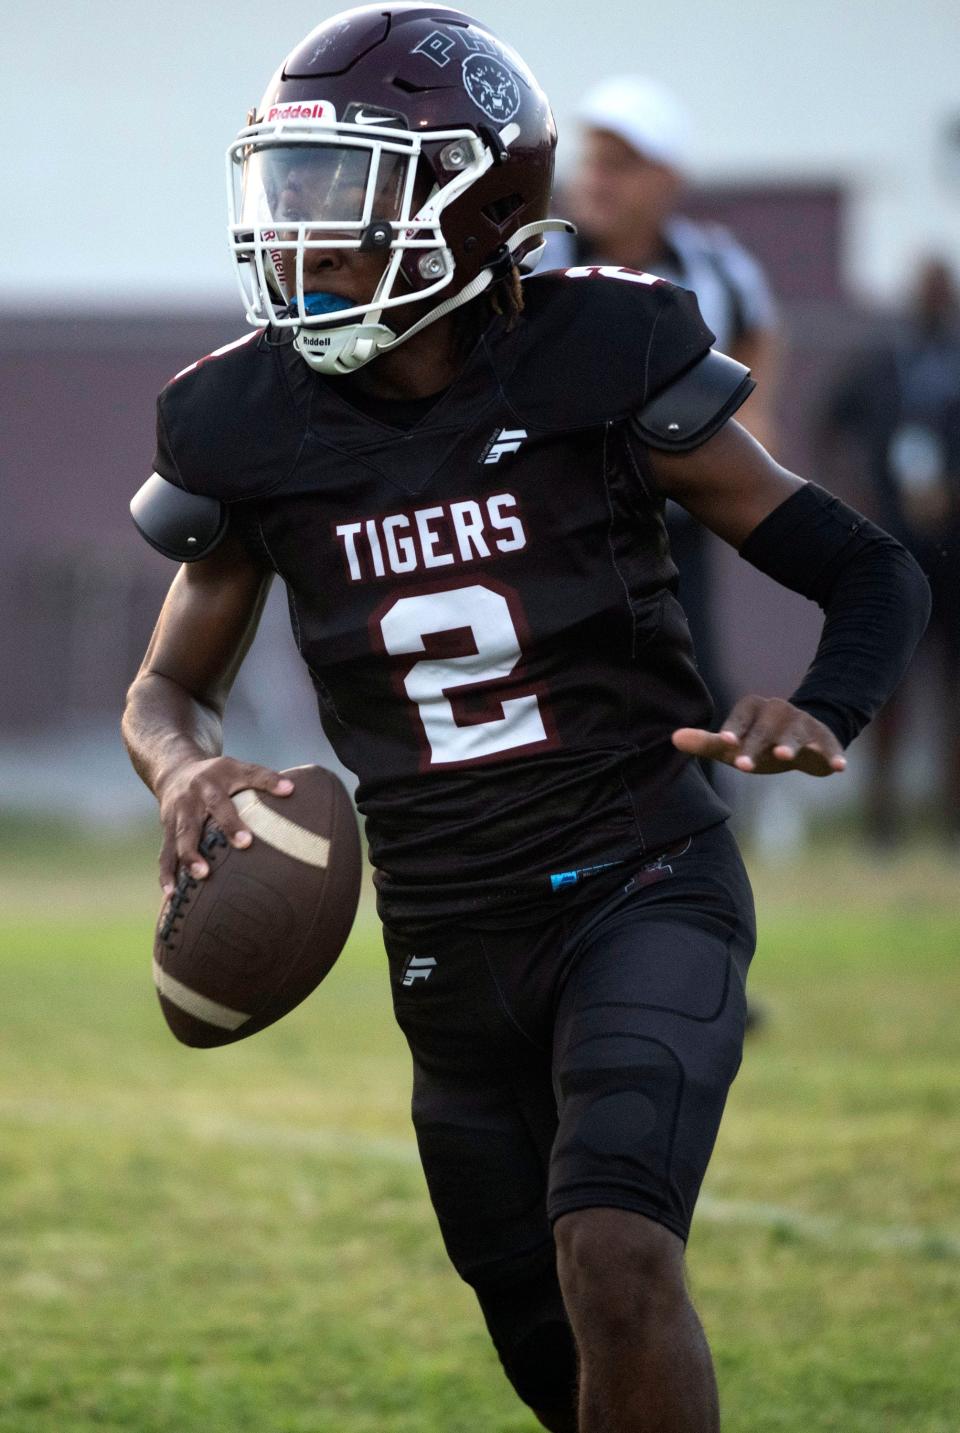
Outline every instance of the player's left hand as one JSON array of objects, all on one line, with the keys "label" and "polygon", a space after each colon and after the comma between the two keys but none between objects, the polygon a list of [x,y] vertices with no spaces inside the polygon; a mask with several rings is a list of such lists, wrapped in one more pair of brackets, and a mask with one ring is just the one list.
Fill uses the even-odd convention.
[{"label": "player's left hand", "polygon": [[847,763],[838,739],[822,722],[783,699],[749,695],[738,701],[717,733],[695,728],[680,728],[672,733],[673,746],[689,755],[721,761],[746,773],[762,775],[797,770],[813,776],[827,776],[844,771]]}]

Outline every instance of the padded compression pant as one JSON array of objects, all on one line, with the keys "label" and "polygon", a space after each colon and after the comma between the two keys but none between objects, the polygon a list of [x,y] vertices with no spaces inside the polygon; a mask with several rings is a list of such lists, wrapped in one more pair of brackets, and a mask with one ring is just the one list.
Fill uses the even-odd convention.
[{"label": "padded compression pant", "polygon": [[739,1067],[744,1029],[746,973],[755,942],[752,896],[735,842],[725,826],[717,826],[646,866],[625,866],[591,879],[595,889],[570,906],[559,891],[557,913],[521,930],[435,929],[416,936],[385,931],[396,1015],[410,1045],[414,1063],[413,1117],[427,1182],[449,1256],[460,1275],[474,1287],[504,1367],[521,1397],[536,1407],[550,1406],[551,1377],[557,1399],[572,1377],[572,1345],[556,1273],[551,1224],[565,1211],[606,1205],[637,1211],[686,1238],[731,1081]]}]

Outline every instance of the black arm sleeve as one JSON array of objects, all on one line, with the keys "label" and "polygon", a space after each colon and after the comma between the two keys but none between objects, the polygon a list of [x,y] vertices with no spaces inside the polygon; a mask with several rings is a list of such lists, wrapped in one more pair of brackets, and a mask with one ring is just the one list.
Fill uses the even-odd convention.
[{"label": "black arm sleeve", "polygon": [[930,615],[930,586],[914,558],[891,536],[815,484],[807,483],[765,518],[741,545],[740,555],[775,581],[820,604],[826,618],[814,661],[790,701],[824,723],[846,747],[889,698],[900,681]]}]

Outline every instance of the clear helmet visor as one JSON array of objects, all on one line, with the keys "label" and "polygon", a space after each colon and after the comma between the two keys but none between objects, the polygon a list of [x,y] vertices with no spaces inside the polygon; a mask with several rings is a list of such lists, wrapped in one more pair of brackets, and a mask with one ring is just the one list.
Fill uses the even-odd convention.
[{"label": "clear helmet visor", "polygon": [[277,224],[313,222],[325,225],[355,225],[379,219],[395,222],[401,218],[408,158],[399,154],[373,153],[369,147],[339,144],[277,144],[252,150],[244,162],[242,218],[253,226],[259,223]]}]

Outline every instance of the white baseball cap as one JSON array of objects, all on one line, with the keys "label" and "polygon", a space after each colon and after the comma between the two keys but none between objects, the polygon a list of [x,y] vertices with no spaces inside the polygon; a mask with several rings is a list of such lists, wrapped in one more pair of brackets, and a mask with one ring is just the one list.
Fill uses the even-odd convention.
[{"label": "white baseball cap", "polygon": [[654,80],[637,76],[622,76],[604,79],[587,91],[578,107],[577,116],[583,125],[615,134],[640,153],[655,161],[677,170],[685,169],[688,161],[690,125],[688,114],[672,92]]}]

